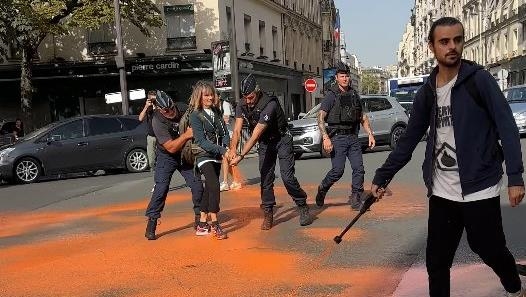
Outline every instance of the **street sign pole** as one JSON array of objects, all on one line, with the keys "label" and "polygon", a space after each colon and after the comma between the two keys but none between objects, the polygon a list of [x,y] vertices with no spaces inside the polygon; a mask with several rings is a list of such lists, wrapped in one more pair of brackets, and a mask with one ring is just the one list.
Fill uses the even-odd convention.
[{"label": "street sign pole", "polygon": [[119,0],[114,0],[115,20],[116,38],[117,56],[115,57],[116,65],[119,70],[120,81],[120,85],[122,100],[122,115],[129,115],[129,105],[127,88],[126,77],[126,73],[122,45],[122,37],[120,9],[120,5]]}]

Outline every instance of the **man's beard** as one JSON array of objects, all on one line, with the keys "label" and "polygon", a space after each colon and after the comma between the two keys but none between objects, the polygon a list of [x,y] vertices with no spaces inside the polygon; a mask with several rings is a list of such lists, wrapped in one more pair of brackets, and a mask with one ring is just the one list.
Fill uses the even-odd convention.
[{"label": "man's beard", "polygon": [[449,54],[444,57],[444,59],[440,59],[440,60],[437,59],[440,64],[445,67],[452,68],[456,67],[460,64],[461,60],[461,54],[455,52],[456,56],[454,60],[452,60],[447,56],[451,54]]}]

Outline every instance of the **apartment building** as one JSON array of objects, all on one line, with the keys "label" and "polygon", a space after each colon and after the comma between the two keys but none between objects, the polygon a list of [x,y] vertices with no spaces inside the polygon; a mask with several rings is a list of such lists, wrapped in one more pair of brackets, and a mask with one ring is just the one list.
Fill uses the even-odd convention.
[{"label": "apartment building", "polygon": [[434,20],[444,16],[452,16],[461,20],[465,28],[465,42],[464,57],[482,65],[493,74],[502,88],[526,83],[526,0],[415,0],[412,19],[415,53],[414,58],[415,74],[425,74],[430,72],[434,65],[434,58],[427,46],[427,36],[431,25]]},{"label": "apartment building", "polygon": [[397,77],[412,76],[414,75],[415,71],[414,51],[415,47],[414,38],[414,27],[411,20],[406,24],[404,33],[400,42],[397,54],[398,67],[397,68]]},{"label": "apartment building", "polygon": [[[320,2],[315,0],[155,0],[165,24],[159,28],[152,28],[151,37],[145,37],[130,23],[123,21],[123,44],[127,76],[128,89],[162,89],[179,101],[187,101],[193,84],[199,79],[212,80],[212,65],[211,42],[228,39],[236,47],[240,79],[252,72],[256,76],[263,89],[279,98],[289,116],[303,112],[311,106],[310,94],[306,94],[303,84],[306,78],[321,77],[323,65],[322,52],[322,19]],[[37,125],[81,114],[117,113],[121,111],[120,103],[106,104],[104,94],[120,91],[118,71],[114,58],[116,54],[114,24],[108,24],[97,30],[74,30],[63,36],[48,36],[39,48],[33,78],[35,89],[33,107]],[[0,66],[0,87],[7,91],[2,94],[2,109],[0,117],[17,116],[19,111],[20,62],[13,47],[8,61]],[[130,113],[138,113],[144,102],[140,101],[130,101]],[[236,40],[232,40],[234,29]]]}]

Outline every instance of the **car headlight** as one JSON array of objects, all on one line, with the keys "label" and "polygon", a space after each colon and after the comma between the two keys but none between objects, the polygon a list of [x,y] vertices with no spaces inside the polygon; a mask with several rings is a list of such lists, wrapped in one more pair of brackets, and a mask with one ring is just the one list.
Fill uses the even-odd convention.
[{"label": "car headlight", "polygon": [[9,153],[15,150],[15,148],[11,147],[12,148],[7,148],[1,151],[0,152],[0,163],[6,159],[7,159]]},{"label": "car headlight", "polygon": [[311,132],[316,131],[318,130],[318,126],[316,125],[312,125],[314,126],[309,126],[305,127],[303,131],[306,132]]},{"label": "car headlight", "polygon": [[517,122],[522,122],[526,121],[526,111],[522,111],[524,112],[518,112],[513,114],[514,117]]}]

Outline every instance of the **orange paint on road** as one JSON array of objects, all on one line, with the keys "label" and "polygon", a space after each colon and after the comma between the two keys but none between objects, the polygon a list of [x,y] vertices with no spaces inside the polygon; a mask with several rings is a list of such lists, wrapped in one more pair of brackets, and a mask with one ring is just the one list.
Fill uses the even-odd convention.
[{"label": "orange paint on road", "polygon": [[[279,206],[276,210],[276,218],[282,221],[270,231],[259,231],[262,216],[259,206],[259,184],[223,195],[220,219],[230,238],[222,241],[213,240],[210,236],[196,237],[192,228],[193,215],[189,209],[179,209],[175,215],[173,204],[190,199],[188,193],[169,194],[168,205],[157,231],[161,238],[155,241],[147,241],[143,236],[146,223],[143,214],[149,198],[142,201],[67,212],[40,212],[33,214],[10,214],[2,216],[3,225],[0,231],[0,266],[0,296],[76,296],[243,296],[368,296],[369,292],[375,292],[375,296],[388,296],[391,292],[380,291],[395,285],[397,268],[334,266],[333,261],[329,266],[325,260],[345,252],[344,245],[336,246],[331,239],[341,231],[340,227],[315,227],[327,216],[341,216],[343,221],[352,215],[347,206],[332,206],[316,214],[319,220],[309,227],[299,227],[294,205],[283,187],[276,187]],[[412,204],[394,190],[393,199],[383,201],[364,216],[379,218],[415,215],[419,208],[405,209]],[[350,230],[343,241],[358,241],[362,244],[373,244],[366,230],[358,227]],[[335,191],[347,191],[344,187],[334,187]],[[301,242],[308,244],[310,250],[302,248]],[[289,232],[279,237],[277,232]],[[342,194],[338,200],[345,200]]]}]

